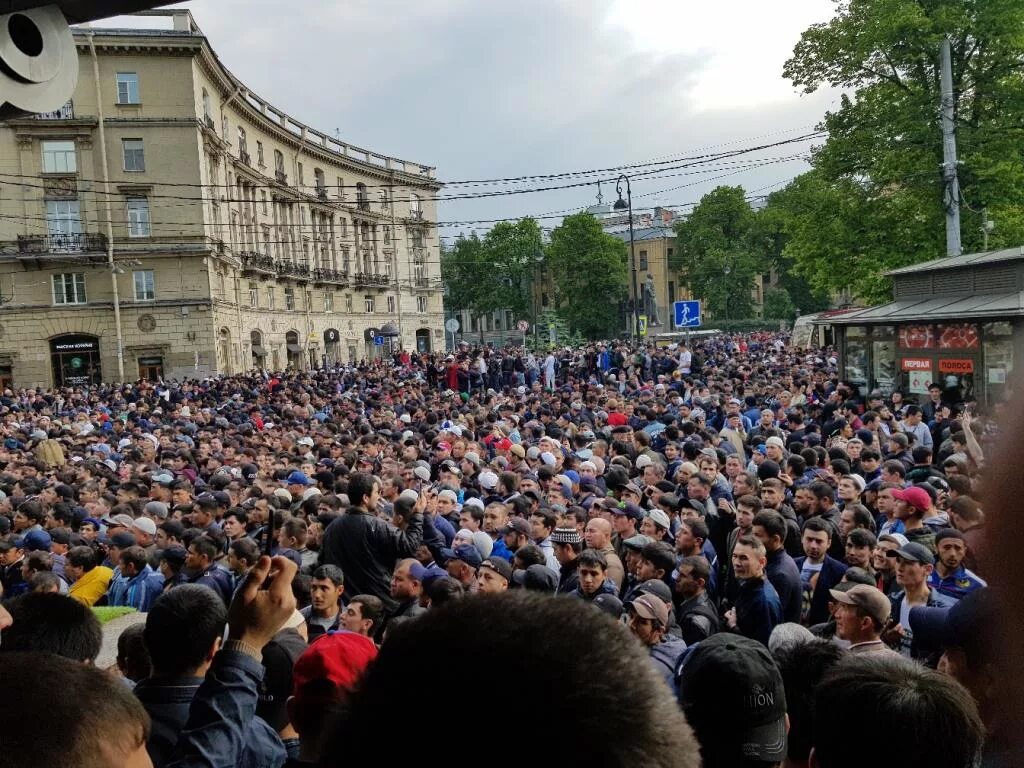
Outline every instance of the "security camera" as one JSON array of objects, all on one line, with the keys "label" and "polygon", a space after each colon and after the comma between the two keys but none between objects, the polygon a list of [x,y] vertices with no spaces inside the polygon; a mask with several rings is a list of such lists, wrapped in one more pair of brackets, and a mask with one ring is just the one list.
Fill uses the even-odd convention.
[{"label": "security camera", "polygon": [[56,111],[71,98],[77,83],[79,69],[77,53],[70,26],[118,15],[132,13],[170,4],[151,0],[59,0],[53,3],[42,0],[0,0],[0,9],[8,12],[0,16],[0,119],[9,119],[28,114]]}]

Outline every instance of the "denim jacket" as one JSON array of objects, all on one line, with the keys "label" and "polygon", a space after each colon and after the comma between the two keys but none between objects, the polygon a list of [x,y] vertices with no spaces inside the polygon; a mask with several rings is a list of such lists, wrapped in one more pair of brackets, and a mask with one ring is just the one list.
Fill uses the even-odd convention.
[{"label": "denim jacket", "polygon": [[281,768],[287,757],[282,741],[266,722],[255,715],[259,684],[264,674],[264,667],[253,658],[237,652],[223,650],[217,653],[205,679],[187,677],[168,680],[144,680],[134,690],[151,718],[152,726],[147,748],[155,768],[190,768],[194,766],[232,768]]}]

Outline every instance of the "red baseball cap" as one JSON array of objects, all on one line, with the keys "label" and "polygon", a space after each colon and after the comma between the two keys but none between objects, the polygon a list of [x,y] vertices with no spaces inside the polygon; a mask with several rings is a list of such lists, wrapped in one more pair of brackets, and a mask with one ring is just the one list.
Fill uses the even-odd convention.
[{"label": "red baseball cap", "polygon": [[[378,653],[377,648],[369,638],[352,632],[344,631],[331,631],[315,639],[296,661],[293,673],[293,695],[300,699],[325,699],[335,702],[341,693],[352,689]],[[325,682],[332,684],[326,687]]]},{"label": "red baseball cap", "polygon": [[503,451],[511,450],[513,444],[511,440],[507,437],[501,439],[495,443],[496,450],[505,450]]},{"label": "red baseball cap", "polygon": [[904,501],[921,512],[927,512],[931,507],[931,498],[927,492],[921,488],[914,486],[902,489],[894,489],[891,496],[895,499]]}]

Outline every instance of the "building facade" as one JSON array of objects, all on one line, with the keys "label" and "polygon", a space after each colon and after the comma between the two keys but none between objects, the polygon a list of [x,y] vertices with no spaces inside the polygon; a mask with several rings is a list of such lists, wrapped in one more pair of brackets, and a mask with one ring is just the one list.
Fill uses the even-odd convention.
[{"label": "building facade", "polygon": [[167,11],[172,28],[158,30],[96,29],[75,31],[81,70],[73,100],[56,112],[0,125],[0,293],[0,383],[21,386],[56,386],[144,378],[181,378],[250,370],[318,367],[337,361],[368,359],[395,347],[425,351],[444,348],[443,315],[435,198],[440,187],[433,168],[358,148],[305,125],[255,95],[223,65],[187,11]]}]

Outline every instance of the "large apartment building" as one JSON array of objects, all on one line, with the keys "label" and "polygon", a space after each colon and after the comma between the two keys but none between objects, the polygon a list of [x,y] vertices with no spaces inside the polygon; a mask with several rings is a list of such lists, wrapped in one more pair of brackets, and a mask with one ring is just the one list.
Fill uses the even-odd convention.
[{"label": "large apartment building", "polygon": [[257,96],[225,67],[186,10],[167,11],[165,29],[75,29],[81,69],[73,100],[54,113],[10,121],[0,126],[0,386],[70,386],[107,381],[205,376],[259,368],[310,368],[345,360],[370,358],[397,347],[424,351],[443,347],[443,316],[435,199],[440,186],[431,167],[362,149],[309,127]]}]

